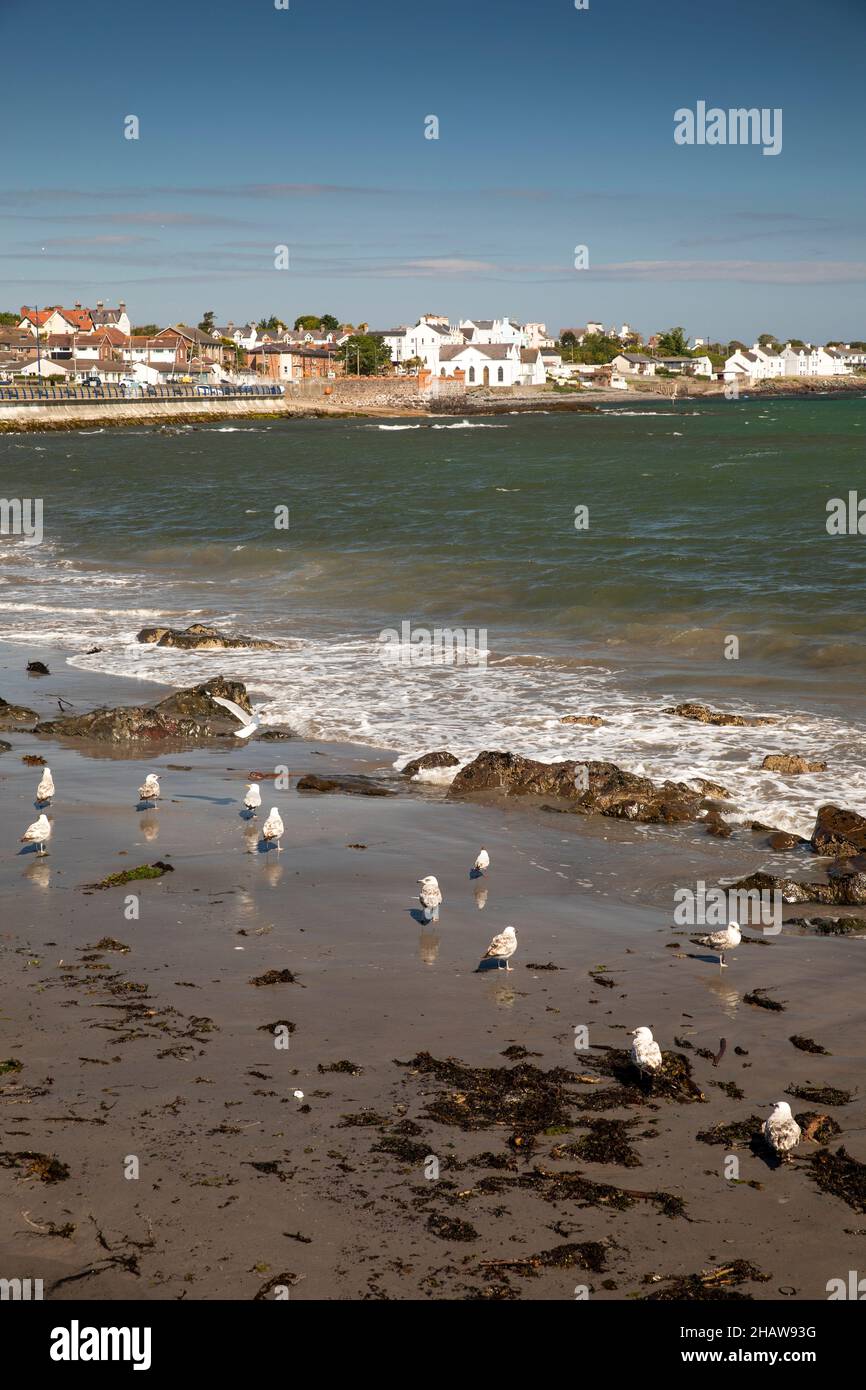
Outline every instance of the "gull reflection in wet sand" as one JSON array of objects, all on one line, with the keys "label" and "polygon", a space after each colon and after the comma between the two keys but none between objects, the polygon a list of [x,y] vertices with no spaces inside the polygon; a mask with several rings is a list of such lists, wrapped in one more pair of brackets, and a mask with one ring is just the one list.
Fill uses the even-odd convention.
[{"label": "gull reflection in wet sand", "polygon": [[30,863],[22,876],[35,886],[42,889],[50,888],[51,868],[49,864],[41,860],[36,860]]},{"label": "gull reflection in wet sand", "polygon": [[708,987],[717,997],[725,1014],[732,1019],[736,1017],[741,1001],[740,993],[731,987],[724,978],[715,978],[707,983]]},{"label": "gull reflection in wet sand", "polygon": [[159,838],[160,827],[159,818],[153,811],[142,815],[139,820],[139,828],[144,838],[148,842],[152,842]]},{"label": "gull reflection in wet sand", "polygon": [[441,940],[438,934],[423,932],[419,936],[419,955],[422,962],[427,965],[434,964],[438,956]]},{"label": "gull reflection in wet sand", "polygon": [[487,903],[489,888],[479,885],[474,888],[474,894],[477,910],[484,910]]}]

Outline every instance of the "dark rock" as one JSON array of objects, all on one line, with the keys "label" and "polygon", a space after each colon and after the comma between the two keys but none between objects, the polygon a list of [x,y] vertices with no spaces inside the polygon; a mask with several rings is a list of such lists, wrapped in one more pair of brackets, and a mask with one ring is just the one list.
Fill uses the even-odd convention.
[{"label": "dark rock", "polygon": [[400,769],[401,775],[411,778],[421,771],[434,768],[455,766],[459,765],[459,759],[445,749],[424,754],[408,762]]},{"label": "dark rock", "polygon": [[853,811],[828,804],[820,807],[817,814],[816,824],[811,837],[812,848],[819,854],[839,856],[856,854],[861,851],[866,851],[866,818]]},{"label": "dark rock", "polygon": [[521,795],[553,796],[572,802],[576,811],[651,823],[667,823],[696,819],[701,794],[685,784],[666,782],[658,786],[648,779],[622,770],[612,763],[592,761],[569,761],[546,764],[507,752],[485,751],[458,773],[450,787],[450,795],[496,792],[509,796]]},{"label": "dark rock", "polygon": [[579,725],[591,727],[599,727],[603,726],[605,722],[601,717],[593,715],[588,716],[566,715],[561,718],[560,723],[568,725]]},{"label": "dark rock", "polygon": [[866,935],[866,920],[862,917],[846,916],[848,917],[791,917],[785,925],[799,927],[806,931],[825,936]]},{"label": "dark rock", "polygon": [[731,795],[730,791],[720,784],[701,778],[696,778],[695,780],[704,796],[716,798],[723,800],[731,800]]},{"label": "dark rock", "polygon": [[773,718],[724,713],[712,710],[707,706],[697,702],[686,702],[673,707],[665,708],[663,712],[702,723],[720,726],[753,726],[773,724],[777,721]]},{"label": "dark rock", "polygon": [[774,850],[781,851],[791,849],[801,845],[805,845],[810,842],[797,835],[788,832],[780,831],[776,831],[770,835],[767,843],[770,848]]},{"label": "dark rock", "polygon": [[342,776],[335,778],[323,778],[313,774],[305,774],[296,784],[298,791],[325,793],[342,793],[372,796],[392,796],[394,792],[373,782],[369,779],[362,776]]},{"label": "dark rock", "polygon": [[259,733],[256,737],[258,742],[280,742],[295,739],[297,736],[295,731],[277,728],[272,728]]},{"label": "dark rock", "polygon": [[798,881],[765,873],[756,873],[732,885],[738,890],[780,891],[784,903],[801,903],[814,902],[831,905],[857,906],[866,904],[866,873],[856,873],[840,876],[827,883]]},{"label": "dark rock", "polygon": [[183,630],[159,626],[143,628],[137,635],[137,641],[147,644],[183,649],[208,650],[278,650],[278,643],[242,635],[229,636],[205,624],[196,623]]},{"label": "dark rock", "polygon": [[40,661],[34,661],[27,664],[27,669],[28,673],[36,675],[50,675],[49,667]]},{"label": "dark rock", "polygon": [[4,699],[0,697],[0,724],[17,723],[35,723],[39,716],[27,707],[11,704]]},{"label": "dark rock", "polygon": [[733,832],[732,828],[721,816],[717,810],[710,810],[706,816],[704,822],[707,834],[722,838],[729,838]]},{"label": "dark rock", "polygon": [[215,703],[212,696],[217,695],[230,700],[250,714],[252,710],[245,685],[240,682],[226,679],[221,675],[194,687],[177,691],[158,703],[154,708],[164,715],[171,717],[232,719],[229,713]]},{"label": "dark rock", "polygon": [[12,745],[0,739],[0,753],[11,751]]},{"label": "dark rock", "polygon": [[801,775],[806,773],[826,771],[826,763],[822,761],[816,762],[811,762],[801,755],[791,754],[767,754],[762,763],[762,769],[775,771],[785,775]]},{"label": "dark rock", "polygon": [[245,685],[218,677],[198,686],[176,692],[154,707],[123,707],[95,710],[83,715],[66,715],[56,720],[37,723],[34,733],[55,737],[92,739],[100,742],[121,743],[170,739],[194,741],[223,735],[237,728],[237,721],[213,701],[207,692],[223,694],[245,708],[250,708]]}]

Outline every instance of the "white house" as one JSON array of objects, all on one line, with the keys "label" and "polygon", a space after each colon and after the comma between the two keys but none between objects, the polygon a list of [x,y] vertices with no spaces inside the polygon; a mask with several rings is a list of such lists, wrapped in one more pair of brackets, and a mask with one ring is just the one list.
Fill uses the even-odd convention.
[{"label": "white house", "polygon": [[440,348],[446,345],[456,345],[462,340],[449,324],[425,315],[414,327],[402,326],[397,329],[383,331],[380,335],[389,351],[393,362],[399,364],[419,357],[431,371],[437,361]]},{"label": "white house", "polygon": [[520,347],[530,347],[524,326],[507,317],[493,320],[461,320],[458,326],[465,341],[477,344],[504,344],[513,343]]},{"label": "white house", "polygon": [[[440,349],[437,365],[433,368],[434,377],[447,378],[462,373],[467,386],[508,386],[524,383],[524,374],[527,379],[526,384],[533,384],[540,371],[540,380],[544,382],[544,367],[538,350],[522,349],[516,344],[470,344],[447,344]],[[523,351],[537,357],[537,361],[522,362]]]},{"label": "white house", "polygon": [[642,353],[626,352],[615,355],[613,359],[611,365],[614,372],[624,375],[654,376],[658,365],[656,360]]},{"label": "white house", "polygon": [[237,327],[231,320],[225,325],[214,327],[212,334],[215,340],[228,339],[244,350],[251,350],[256,344],[258,337],[258,332],[256,324],[251,322]]},{"label": "white house", "polygon": [[785,352],[773,353],[756,343],[750,350],[738,349],[726,359],[723,373],[725,381],[732,381],[747,376],[751,382],[782,377],[787,374]]},{"label": "white house", "polygon": [[548,349],[554,347],[556,341],[548,335],[546,324],[539,322],[531,322],[524,325],[525,345],[530,348]]}]

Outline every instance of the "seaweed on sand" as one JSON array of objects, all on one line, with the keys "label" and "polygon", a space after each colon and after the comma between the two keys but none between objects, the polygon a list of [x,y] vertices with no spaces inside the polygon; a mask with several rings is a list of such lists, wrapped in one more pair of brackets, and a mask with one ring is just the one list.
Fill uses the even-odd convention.
[{"label": "seaweed on sand", "polygon": [[262,987],[280,983],[286,983],[291,984],[296,982],[296,976],[288,969],[280,970],[272,969],[259,976],[251,978],[249,983],[256,987]]},{"label": "seaweed on sand", "polygon": [[743,996],[744,1002],[753,1006],[776,1012],[785,1011],[785,1005],[779,1002],[766,997],[766,990],[762,989],[755,989],[755,990]]},{"label": "seaweed on sand", "polygon": [[638,1079],[639,1075],[628,1052],[611,1047],[606,1049],[603,1057],[592,1057],[591,1062],[602,1074],[609,1075],[624,1086],[633,1089],[644,1089],[654,1097],[686,1102],[704,1102],[706,1098],[697,1083],[693,1080],[691,1062],[681,1053],[662,1051],[662,1067],[649,1079]]},{"label": "seaweed on sand", "polygon": [[792,1083],[784,1093],[799,1099],[822,1105],[835,1105],[840,1106],[849,1104],[852,1099],[852,1093],[845,1090],[828,1086],[819,1087],[808,1085],[797,1086]]},{"label": "seaweed on sand", "polygon": [[320,1074],[330,1073],[343,1073],[351,1075],[359,1075],[363,1073],[363,1067],[345,1059],[340,1061],[326,1065],[318,1064],[317,1069]]},{"label": "seaweed on sand", "polygon": [[156,861],[152,864],[136,866],[110,875],[98,882],[84,885],[87,890],[100,890],[122,885],[135,881],[157,879],[174,870],[173,866],[162,861]]},{"label": "seaweed on sand", "polygon": [[681,1198],[661,1190],[649,1191],[625,1189],[609,1184],[592,1181],[576,1171],[555,1172],[537,1164],[530,1172],[514,1177],[493,1176],[482,1178],[475,1186],[475,1191],[483,1193],[496,1193],[515,1187],[532,1192],[543,1200],[550,1202],[575,1201],[581,1205],[625,1211],[643,1201],[653,1203],[663,1215],[673,1218],[684,1214],[685,1204]]},{"label": "seaweed on sand", "polygon": [[506,1126],[511,1132],[510,1142],[516,1147],[531,1148],[539,1134],[552,1128],[568,1128],[571,1098],[565,1089],[577,1079],[570,1072],[558,1067],[546,1072],[524,1061],[513,1067],[473,1068],[453,1058],[438,1060],[426,1051],[396,1065],[411,1067],[415,1073],[433,1076],[450,1088],[436,1096],[428,1103],[425,1113],[432,1120],[469,1131],[496,1125]]},{"label": "seaweed on sand", "polygon": [[794,1118],[801,1128],[803,1140],[810,1140],[820,1144],[825,1144],[842,1132],[841,1127],[832,1117],[818,1112],[810,1111],[797,1113]]},{"label": "seaweed on sand", "polygon": [[601,1164],[611,1164],[628,1167],[641,1166],[641,1160],[629,1141],[628,1129],[636,1122],[601,1118],[581,1122],[589,1129],[589,1133],[566,1143],[555,1146],[550,1153],[551,1159],[574,1158]]},{"label": "seaweed on sand", "polygon": [[428,1230],[433,1234],[444,1240],[466,1242],[478,1239],[478,1233],[470,1223],[456,1218],[450,1218],[438,1213],[431,1213],[428,1217],[426,1225]]},{"label": "seaweed on sand", "polygon": [[0,1061],[0,1075],[11,1073],[16,1073],[22,1071],[22,1063],[17,1059],[12,1058]]},{"label": "seaweed on sand", "polygon": [[10,1169],[20,1169],[22,1180],[33,1178],[51,1184],[68,1179],[70,1175],[69,1167],[54,1156],[32,1151],[22,1151],[16,1152],[0,1151],[0,1167]]},{"label": "seaweed on sand", "polygon": [[597,1274],[604,1270],[608,1246],[605,1242],[591,1241],[583,1243],[565,1243],[534,1255],[508,1260],[486,1260],[479,1263],[482,1270],[498,1269],[507,1270],[529,1277],[534,1277],[540,1270],[550,1268],[565,1269],[577,1266]]},{"label": "seaweed on sand", "polygon": [[761,1131],[763,1121],[760,1116],[752,1115],[746,1119],[726,1124],[718,1124],[696,1134],[696,1140],[711,1145],[719,1145],[729,1149],[750,1143],[754,1136]]},{"label": "seaweed on sand", "polygon": [[811,1039],[802,1035],[793,1035],[788,1039],[796,1049],[809,1053],[829,1056],[833,1055],[825,1048]]},{"label": "seaweed on sand", "polygon": [[810,1158],[810,1163],[813,1177],[820,1189],[837,1197],[859,1212],[866,1212],[866,1165],[853,1158],[841,1145],[835,1153],[824,1148]]},{"label": "seaweed on sand", "polygon": [[747,1281],[766,1282],[772,1277],[764,1274],[748,1261],[737,1260],[728,1265],[684,1276],[667,1276],[668,1281],[665,1287],[642,1296],[642,1301],[701,1301],[724,1300],[751,1300],[754,1295],[737,1291],[737,1287]]}]

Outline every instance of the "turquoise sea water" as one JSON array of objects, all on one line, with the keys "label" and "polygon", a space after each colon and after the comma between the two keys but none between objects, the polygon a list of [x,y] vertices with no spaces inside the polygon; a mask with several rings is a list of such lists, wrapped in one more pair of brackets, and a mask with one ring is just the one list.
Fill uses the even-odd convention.
[{"label": "turquoise sea water", "polygon": [[[866,756],[862,742],[866,641],[863,596],[866,536],[831,537],[826,528],[828,499],[866,488],[866,400],[813,398],[805,400],[621,404],[587,415],[507,415],[483,420],[238,422],[162,433],[146,429],[0,437],[0,495],[43,497],[45,538],[40,547],[0,538],[0,636],[26,642],[61,641],[77,665],[174,681],[224,671],[244,677],[267,705],[268,717],[322,737],[356,738],[409,752],[445,744],[464,756],[484,746],[509,746],[537,756],[607,756],[654,773],[722,775],[735,764],[745,814],[769,803],[792,823],[807,820],[821,791],[813,777],[788,783],[752,768],[756,754],[783,748],[827,755],[849,800],[866,793]],[[190,655],[135,646],[136,629],[155,620],[214,621],[288,643],[277,655]],[[486,666],[383,667],[379,633],[408,622],[412,629],[467,628],[486,635]],[[784,715],[781,727],[757,731],[697,729],[662,714],[663,705],[690,698]],[[599,713],[610,722],[597,732],[560,724],[564,713]],[[289,508],[289,530],[274,528],[274,508]],[[589,527],[575,530],[575,507],[589,508]]]}]

